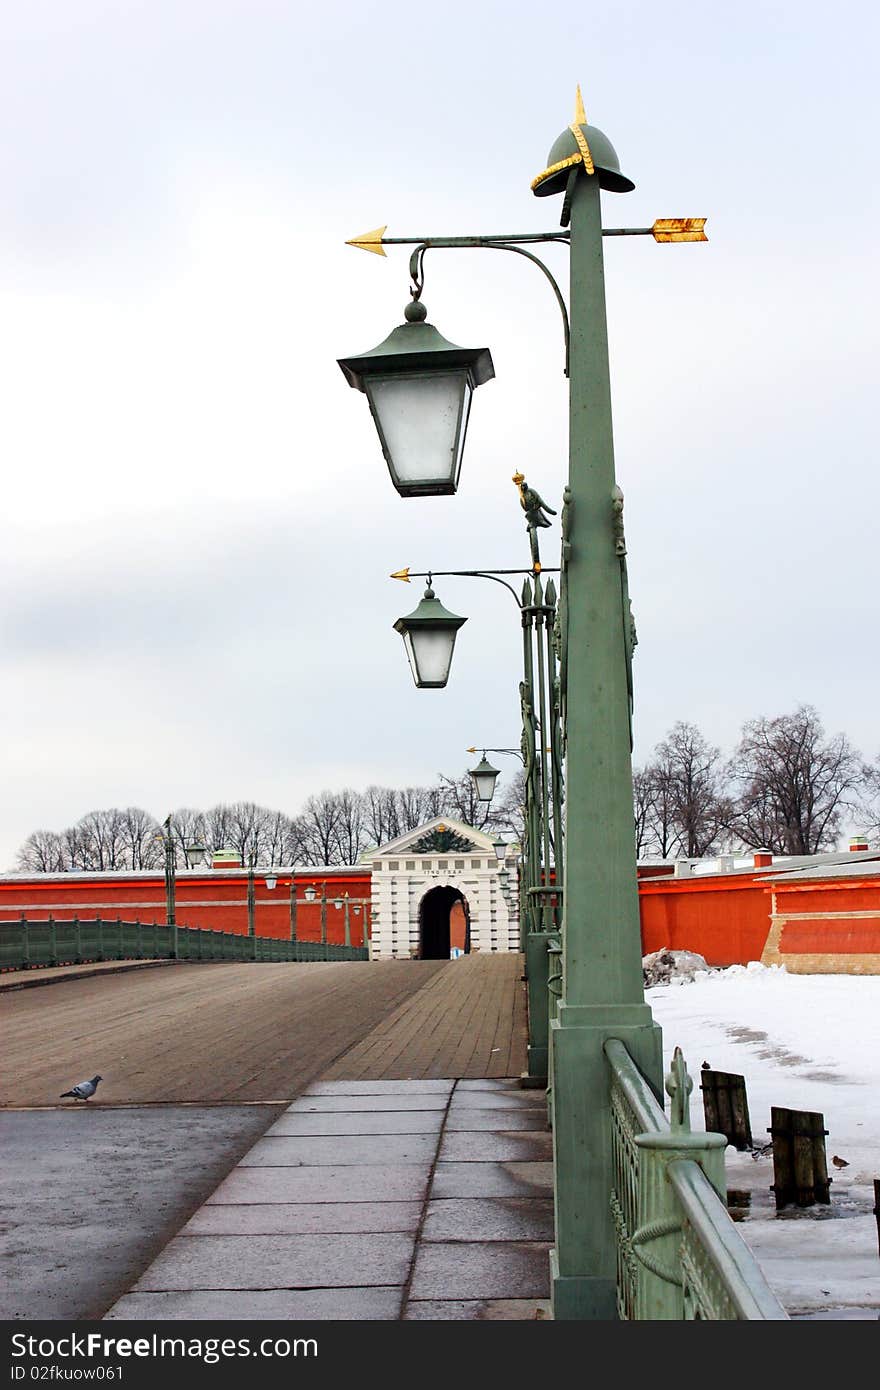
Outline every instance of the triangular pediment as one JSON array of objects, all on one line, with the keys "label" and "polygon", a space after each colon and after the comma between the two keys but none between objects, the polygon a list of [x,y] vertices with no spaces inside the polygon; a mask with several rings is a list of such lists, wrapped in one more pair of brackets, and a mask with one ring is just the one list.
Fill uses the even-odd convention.
[{"label": "triangular pediment", "polygon": [[494,854],[493,840],[488,834],[455,819],[439,816],[372,851],[371,859],[379,859],[410,854],[425,856],[463,854]]}]

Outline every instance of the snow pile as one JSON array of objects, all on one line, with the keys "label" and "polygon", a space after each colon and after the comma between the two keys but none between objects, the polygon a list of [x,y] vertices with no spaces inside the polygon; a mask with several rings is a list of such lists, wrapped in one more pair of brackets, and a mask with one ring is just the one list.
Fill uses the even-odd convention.
[{"label": "snow pile", "polygon": [[642,957],[644,987],[673,983],[681,984],[693,981],[699,975],[709,974],[710,968],[705,959],[697,953],[684,950],[674,950],[665,948]]},{"label": "snow pile", "polygon": [[739,975],[744,975],[753,980],[762,977],[767,979],[787,974],[787,969],[785,963],[765,965],[758,961],[750,961],[745,964],[737,964],[711,972],[719,977],[730,978]]}]

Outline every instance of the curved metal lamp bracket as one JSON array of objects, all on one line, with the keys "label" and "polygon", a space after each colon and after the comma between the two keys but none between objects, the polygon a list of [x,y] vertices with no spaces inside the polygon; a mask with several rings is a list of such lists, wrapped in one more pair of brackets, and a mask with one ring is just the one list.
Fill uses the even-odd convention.
[{"label": "curved metal lamp bracket", "polygon": [[[523,256],[538,267],[550,284],[559,307],[562,319],[565,356],[564,375],[569,376],[570,346],[570,325],[567,307],[561,290],[549,267],[535,254],[515,242],[519,239],[510,239],[487,237],[469,238],[429,238],[420,243],[410,255],[409,272],[412,283],[411,293],[413,300],[420,300],[424,286],[424,254],[429,249],[492,249],[512,252]],[[529,239],[559,242],[570,245],[568,234],[553,234],[542,238],[535,237]]]}]

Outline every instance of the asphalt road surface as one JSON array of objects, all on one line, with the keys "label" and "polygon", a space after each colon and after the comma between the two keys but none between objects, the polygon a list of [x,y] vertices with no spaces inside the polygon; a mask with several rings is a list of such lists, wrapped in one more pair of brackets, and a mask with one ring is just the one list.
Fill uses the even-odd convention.
[{"label": "asphalt road surface", "polygon": [[[0,1318],[30,1320],[99,1318],[203,1202],[291,1099],[444,967],[442,962],[395,961],[293,964],[187,965],[86,978],[3,994],[0,998],[0,1038],[4,1058],[0,1131],[4,1160],[0,1173],[0,1224],[6,1271],[0,1294]],[[103,1077],[96,1099],[83,1104],[58,1098],[71,1084],[98,1071]]]}]

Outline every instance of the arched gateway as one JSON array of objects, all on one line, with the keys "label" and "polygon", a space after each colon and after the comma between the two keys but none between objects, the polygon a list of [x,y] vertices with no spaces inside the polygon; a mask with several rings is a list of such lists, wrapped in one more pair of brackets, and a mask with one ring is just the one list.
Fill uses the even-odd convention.
[{"label": "arched gateway", "polygon": [[469,914],[467,901],[460,890],[447,885],[431,888],[424,894],[419,905],[419,958],[424,959],[449,959],[453,954],[466,953],[470,950]]},{"label": "arched gateway", "polygon": [[517,858],[509,853],[503,864],[498,863],[491,836],[463,823],[438,817],[363,856],[370,862],[373,917],[371,954],[375,958],[400,957],[447,960],[454,949],[485,952],[519,950]]}]

